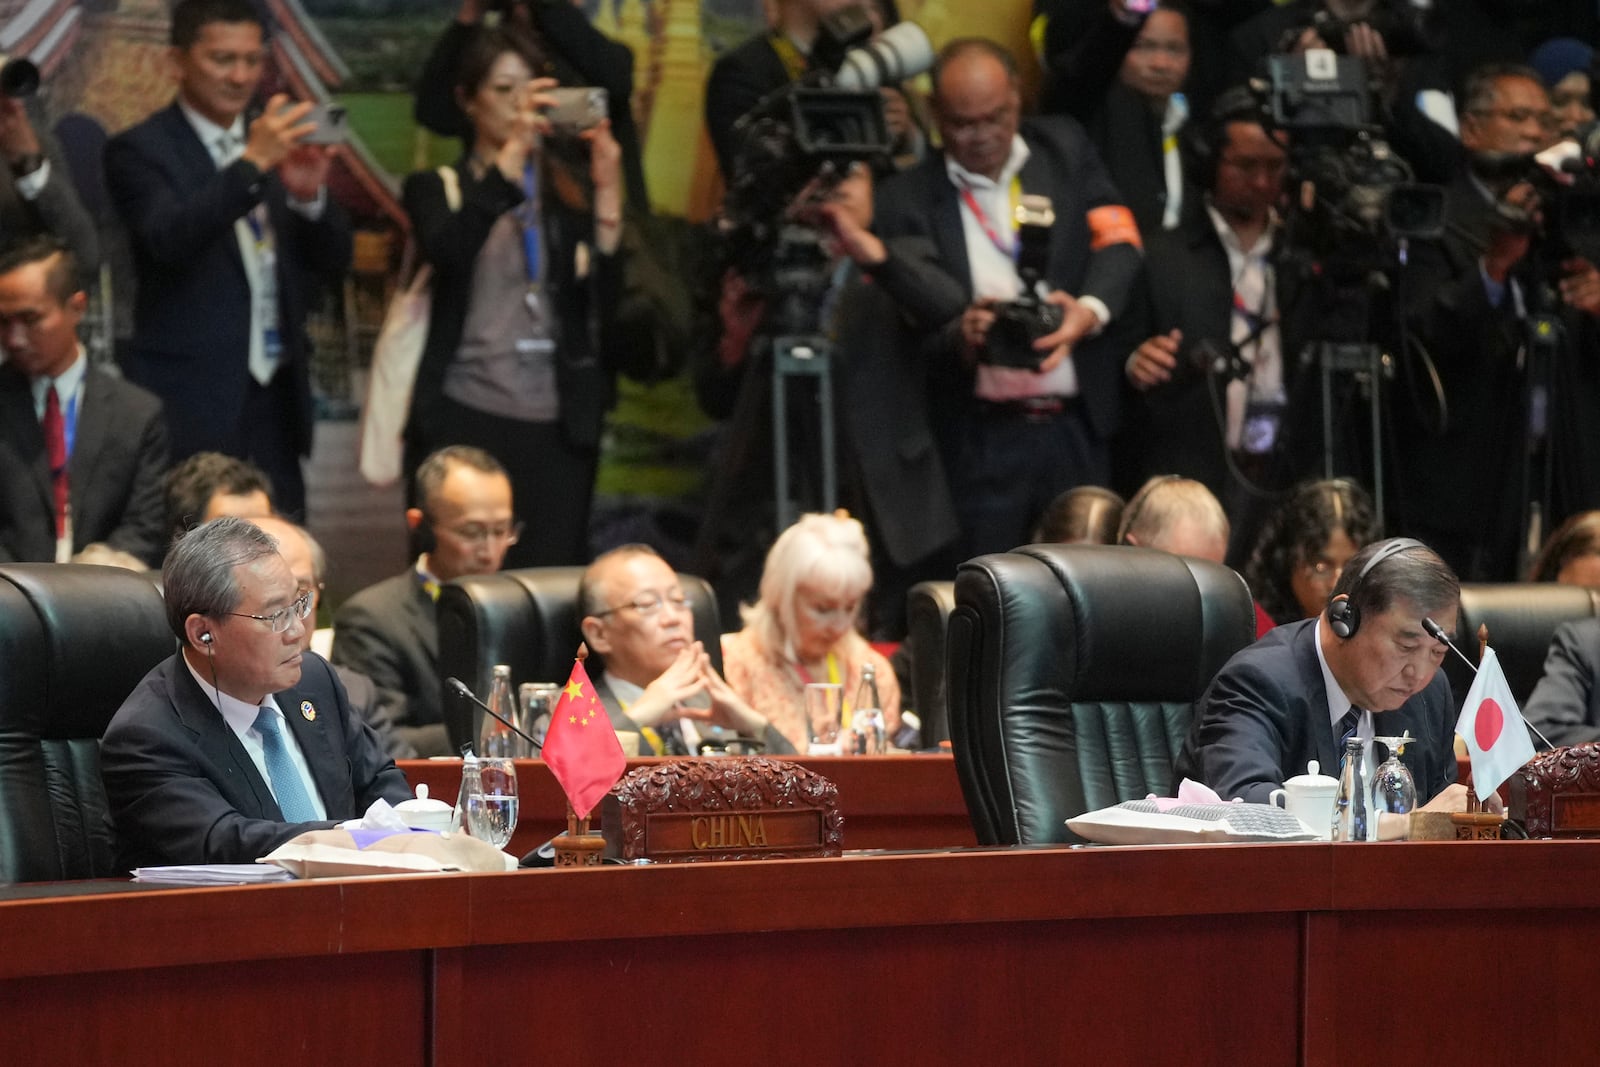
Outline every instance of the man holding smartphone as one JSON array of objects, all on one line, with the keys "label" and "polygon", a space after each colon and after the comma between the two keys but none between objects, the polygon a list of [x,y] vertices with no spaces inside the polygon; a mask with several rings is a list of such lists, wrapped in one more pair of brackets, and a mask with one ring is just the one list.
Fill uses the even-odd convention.
[{"label": "man holding smartphone", "polygon": [[265,45],[261,18],[248,0],[180,0],[171,17],[171,64],[178,81],[175,103],[111,140],[104,156],[108,190],[129,232],[138,278],[134,336],[120,357],[128,378],[154,392],[163,400],[175,461],[208,449],[252,461],[269,475],[284,514],[304,518],[304,486],[299,457],[309,454],[313,424],[304,320],[314,282],[340,279],[351,258],[351,237],[347,219],[325,190],[332,150],[305,143],[318,127],[307,119],[313,107],[276,94],[254,119],[246,116],[264,71]]}]

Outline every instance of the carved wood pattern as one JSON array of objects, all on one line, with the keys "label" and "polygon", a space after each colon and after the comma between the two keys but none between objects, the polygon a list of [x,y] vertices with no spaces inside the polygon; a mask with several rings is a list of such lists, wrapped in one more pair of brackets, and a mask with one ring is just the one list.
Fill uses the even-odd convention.
[{"label": "carved wood pattern", "polygon": [[1600,806],[1600,743],[1591,742],[1538,754],[1513,776],[1512,793],[1512,817],[1521,821],[1530,837],[1600,837],[1600,829],[1559,827],[1555,826],[1555,809],[1558,796],[1569,802],[1587,798]]},{"label": "carved wood pattern", "polygon": [[837,856],[841,853],[843,817],[838,810],[838,788],[830,779],[794,763],[758,757],[725,757],[684,760],[638,768],[624,776],[612,790],[620,812],[620,849],[624,860],[647,858],[646,837],[649,816],[664,814],[731,814],[785,810],[817,810],[821,818],[821,839],[818,846],[776,850],[708,850],[691,855],[652,857],[661,862],[684,862]]}]

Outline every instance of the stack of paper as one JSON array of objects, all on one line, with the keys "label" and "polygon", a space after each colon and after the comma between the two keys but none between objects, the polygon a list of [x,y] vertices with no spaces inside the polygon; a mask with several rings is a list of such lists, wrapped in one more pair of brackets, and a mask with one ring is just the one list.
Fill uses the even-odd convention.
[{"label": "stack of paper", "polygon": [[246,864],[205,864],[140,867],[133,872],[135,881],[153,883],[201,885],[250,884],[277,882],[292,880],[290,872],[278,866],[269,864],[250,863]]}]

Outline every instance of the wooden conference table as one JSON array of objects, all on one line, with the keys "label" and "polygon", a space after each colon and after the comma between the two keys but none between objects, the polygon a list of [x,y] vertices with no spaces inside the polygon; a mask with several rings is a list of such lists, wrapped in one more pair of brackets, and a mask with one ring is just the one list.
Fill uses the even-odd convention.
[{"label": "wooden conference table", "polygon": [[[845,849],[920,848],[947,848],[976,845],[952,757],[946,754],[869,757],[796,757],[792,760],[825,776],[837,784]],[[546,764],[540,760],[518,760],[519,826],[507,850],[519,857],[566,829],[564,796]],[[401,761],[399,765],[413,787],[426,782],[432,796],[451,804],[459,793],[460,759]],[[666,757],[629,760],[628,769],[674,761]]]},{"label": "wooden conference table", "polygon": [[146,889],[108,882],[0,889],[0,1055],[6,1063],[440,1064],[987,1064],[1276,1064],[1584,1062],[1599,1045],[1600,842],[1536,842],[1252,845],[855,855],[831,859],[382,878],[212,889]]}]

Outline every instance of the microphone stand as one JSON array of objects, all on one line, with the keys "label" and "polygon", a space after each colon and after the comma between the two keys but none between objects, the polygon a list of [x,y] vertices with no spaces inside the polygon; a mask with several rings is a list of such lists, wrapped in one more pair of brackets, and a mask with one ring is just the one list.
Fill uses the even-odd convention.
[{"label": "microphone stand", "polygon": [[473,703],[509,729],[512,732],[529,743],[535,755],[542,755],[542,744],[519,728],[513,723],[480,699],[462,682],[454,676],[445,678],[446,685],[459,696]]}]

